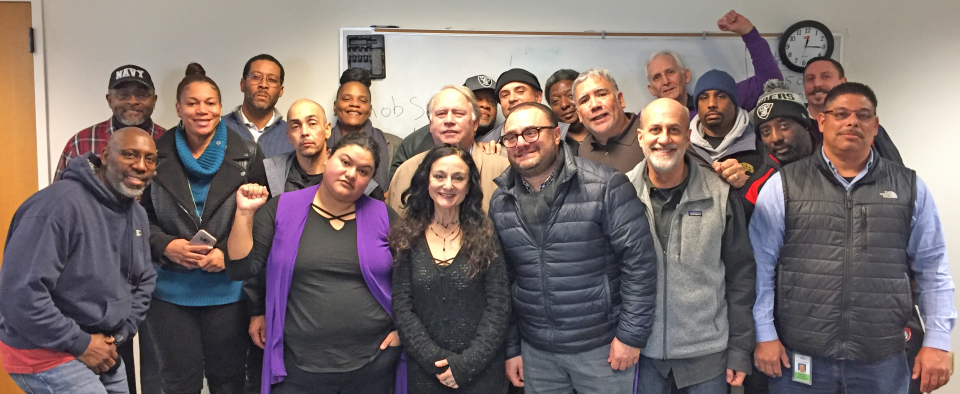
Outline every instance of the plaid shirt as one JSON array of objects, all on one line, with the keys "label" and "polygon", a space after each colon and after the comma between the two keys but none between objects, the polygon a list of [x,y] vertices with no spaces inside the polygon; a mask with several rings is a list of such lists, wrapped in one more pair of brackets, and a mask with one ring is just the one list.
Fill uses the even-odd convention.
[{"label": "plaid shirt", "polygon": [[[114,118],[111,118],[88,128],[82,130],[69,139],[64,149],[57,167],[53,180],[56,181],[60,179],[60,175],[69,161],[88,152],[93,152],[98,153],[107,147],[107,142],[115,130],[122,126],[115,123]],[[155,139],[161,137],[166,130],[158,126],[150,120],[147,131]]]}]

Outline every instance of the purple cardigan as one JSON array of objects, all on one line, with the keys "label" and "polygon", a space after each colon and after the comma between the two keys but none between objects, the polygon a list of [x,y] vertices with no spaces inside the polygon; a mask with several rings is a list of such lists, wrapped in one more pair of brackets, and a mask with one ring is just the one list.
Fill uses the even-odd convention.
[{"label": "purple cardigan", "polygon": [[[280,198],[275,221],[275,234],[266,267],[266,320],[267,336],[263,362],[261,390],[262,394],[269,394],[271,385],[281,382],[287,375],[283,361],[283,336],[287,302],[300,240],[311,204],[319,187],[317,185],[302,190],[283,193]],[[391,278],[393,259],[388,246],[389,218],[386,205],[382,202],[363,195],[356,201],[357,239],[359,262],[364,279],[370,291],[387,313],[391,315]],[[405,358],[402,354],[397,367],[395,394],[407,394]]]}]

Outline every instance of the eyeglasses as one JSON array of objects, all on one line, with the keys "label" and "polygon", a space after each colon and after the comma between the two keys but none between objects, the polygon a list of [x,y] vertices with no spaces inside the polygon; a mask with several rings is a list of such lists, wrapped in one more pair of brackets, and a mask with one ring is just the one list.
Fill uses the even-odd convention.
[{"label": "eyeglasses", "polygon": [[[271,75],[266,77],[267,86],[272,87],[279,87],[281,83],[278,77]],[[256,84],[258,84],[264,79],[263,75],[255,73],[251,73],[246,76],[247,79]]]},{"label": "eyeglasses", "polygon": [[554,125],[548,126],[531,126],[522,130],[520,134],[513,133],[505,134],[499,138],[500,144],[507,148],[512,148],[516,146],[521,135],[527,143],[536,142],[539,138],[540,133],[542,129],[552,129],[558,127]]},{"label": "eyeglasses", "polygon": [[148,99],[154,95],[151,91],[142,89],[136,89],[130,90],[124,89],[122,90],[116,90],[112,91],[112,96],[117,99],[121,101],[128,101],[132,97],[136,97],[140,101],[144,101]]},{"label": "eyeglasses", "polygon": [[135,151],[131,150],[118,150],[113,148],[109,148],[112,150],[120,154],[123,161],[129,164],[134,164],[139,163],[141,159],[148,165],[156,165],[157,159],[157,155],[142,155]]},{"label": "eyeglasses", "polygon": [[835,119],[840,120],[844,120],[848,118],[854,113],[859,121],[867,121],[871,120],[876,116],[876,112],[871,110],[865,110],[852,111],[845,109],[841,108],[841,109],[823,111],[823,113],[832,115]]}]

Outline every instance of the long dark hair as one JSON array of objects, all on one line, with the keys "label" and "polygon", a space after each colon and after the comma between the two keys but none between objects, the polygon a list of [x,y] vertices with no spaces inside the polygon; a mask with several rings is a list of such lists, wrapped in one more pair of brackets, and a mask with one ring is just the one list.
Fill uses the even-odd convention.
[{"label": "long dark hair", "polygon": [[434,204],[428,192],[430,172],[433,164],[441,158],[453,155],[458,157],[465,162],[469,170],[469,180],[466,195],[460,206],[459,217],[461,232],[461,252],[466,257],[470,275],[475,275],[486,269],[497,256],[498,241],[494,233],[492,223],[482,209],[483,194],[481,189],[479,172],[469,152],[455,145],[442,144],[428,151],[424,159],[415,171],[408,189],[402,192],[401,201],[406,214],[390,233],[390,245],[397,253],[397,262],[409,258],[412,249],[425,235],[427,228],[434,219]]}]

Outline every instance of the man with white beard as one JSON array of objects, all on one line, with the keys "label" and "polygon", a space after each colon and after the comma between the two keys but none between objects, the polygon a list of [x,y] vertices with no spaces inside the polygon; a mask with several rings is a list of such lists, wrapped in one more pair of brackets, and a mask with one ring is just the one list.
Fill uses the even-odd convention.
[{"label": "man with white beard", "polygon": [[[645,207],[657,254],[657,293],[652,334],[640,356],[638,394],[669,394],[674,383],[681,392],[727,392],[727,386],[741,386],[747,372],[752,370],[751,357],[755,344],[752,310],[755,293],[755,262],[747,235],[743,209],[737,195],[724,180],[698,165],[685,153],[690,144],[689,111],[676,100],[661,98],[648,105],[641,113],[639,140],[645,159],[627,174]],[[704,331],[703,327],[717,327]]]}]

